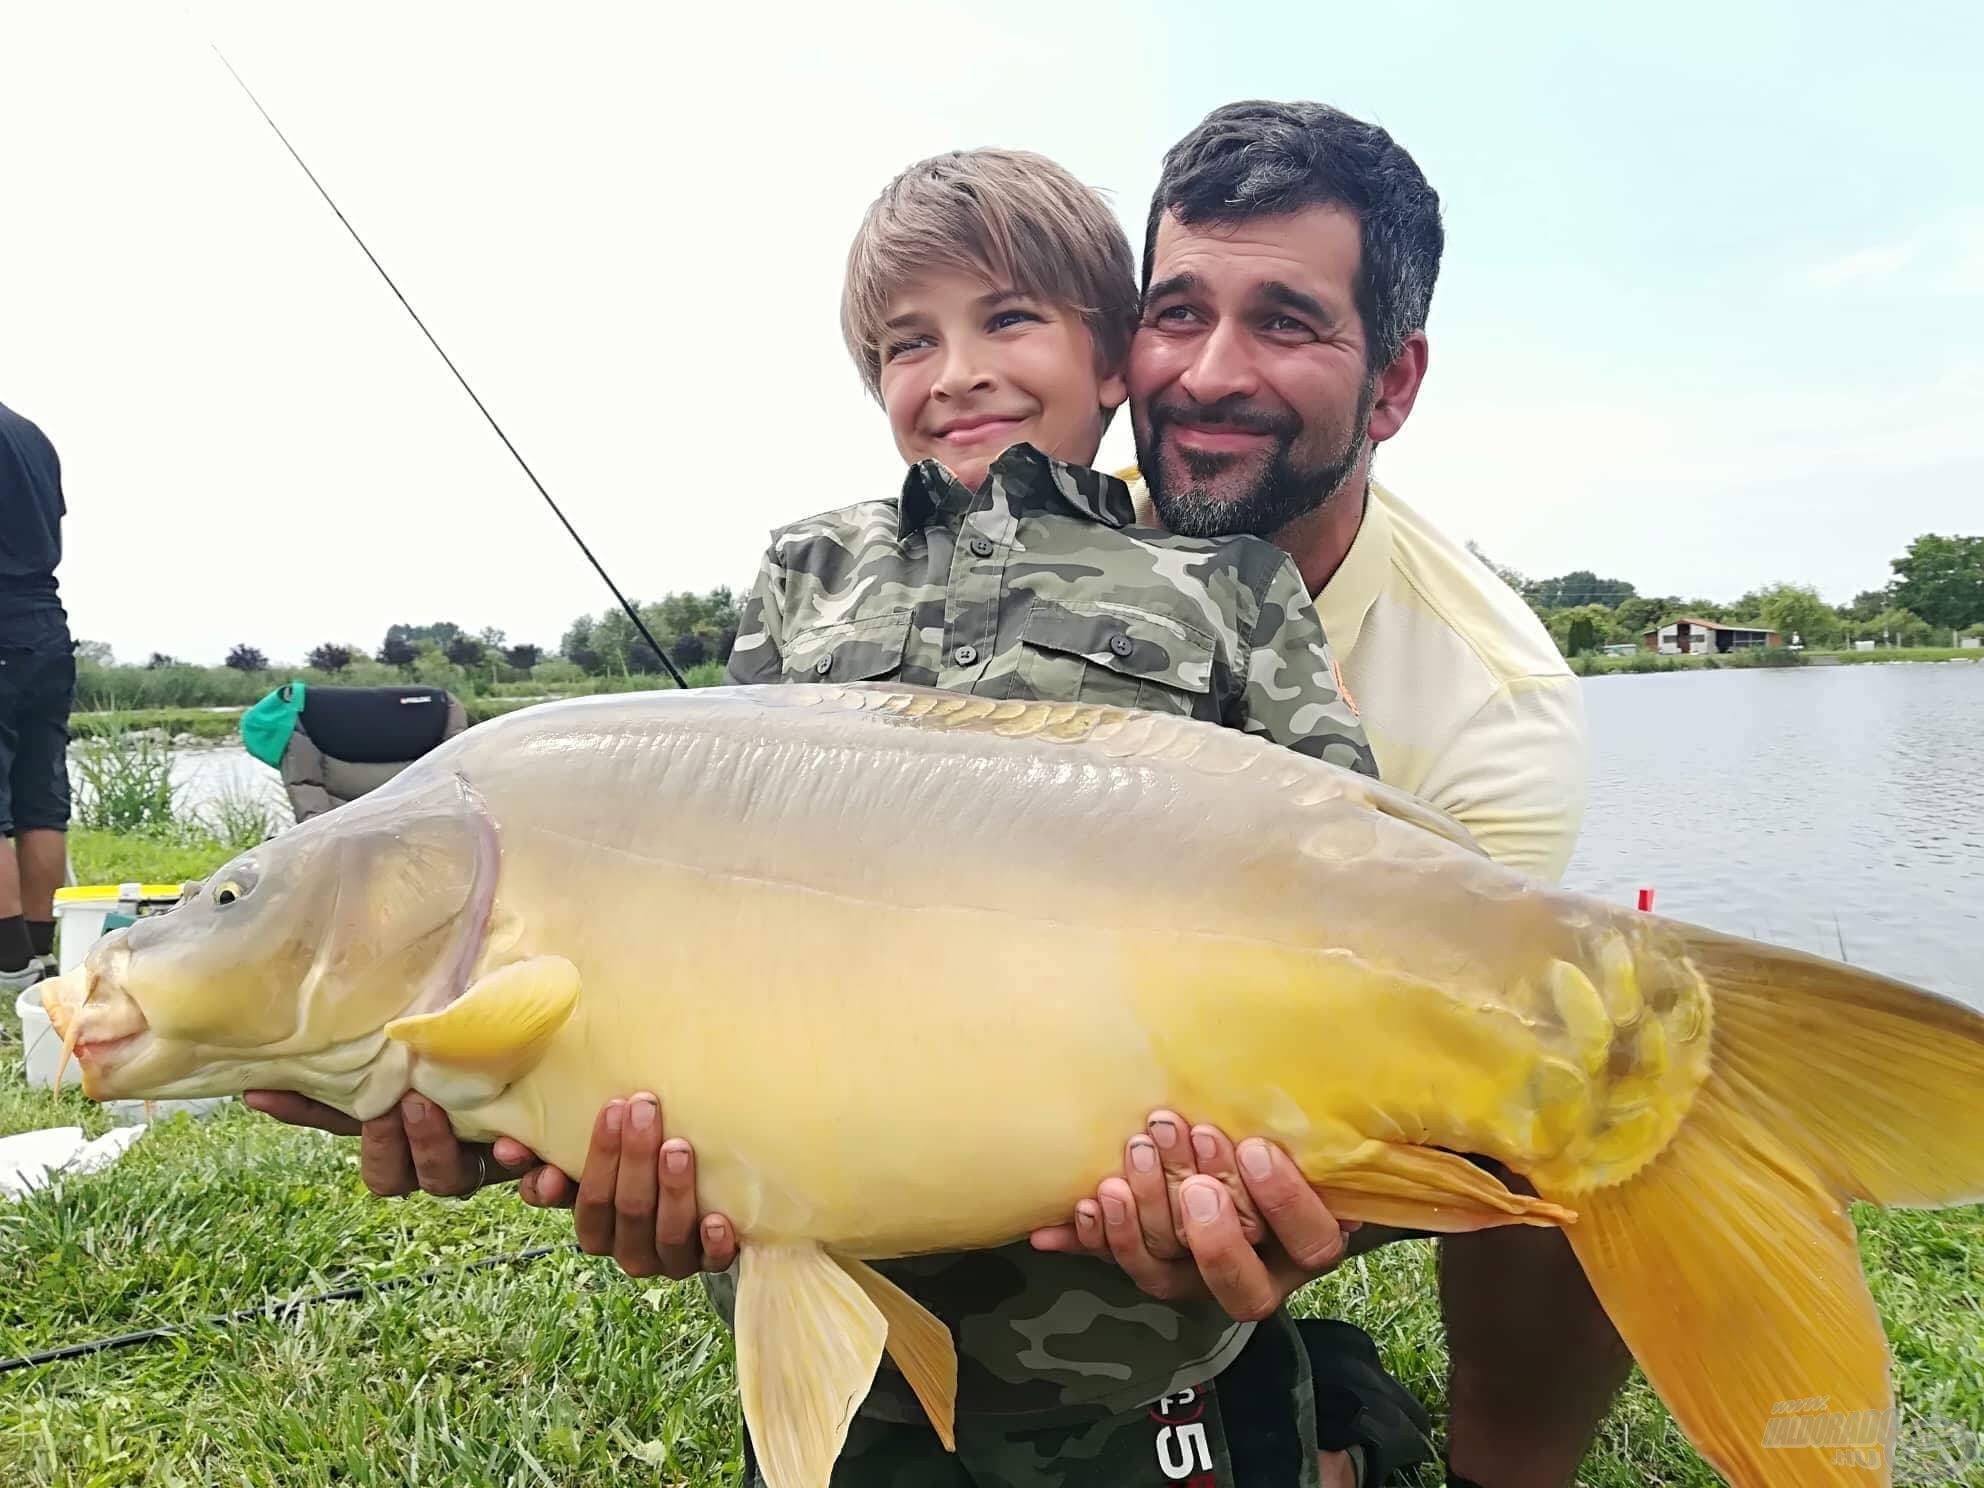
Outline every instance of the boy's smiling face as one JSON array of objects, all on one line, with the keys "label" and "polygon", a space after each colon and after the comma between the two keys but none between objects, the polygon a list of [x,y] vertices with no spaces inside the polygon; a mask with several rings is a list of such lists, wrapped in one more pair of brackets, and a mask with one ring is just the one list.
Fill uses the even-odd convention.
[{"label": "boy's smiling face", "polygon": [[999,454],[1021,441],[1068,463],[1090,464],[1098,451],[1103,431],[1103,409],[1119,407],[1127,393],[1121,369],[1102,374],[1089,329],[1078,312],[957,269],[932,269],[906,285],[890,302],[880,353],[881,394],[898,450],[908,463],[936,458],[970,489],[978,490]]}]

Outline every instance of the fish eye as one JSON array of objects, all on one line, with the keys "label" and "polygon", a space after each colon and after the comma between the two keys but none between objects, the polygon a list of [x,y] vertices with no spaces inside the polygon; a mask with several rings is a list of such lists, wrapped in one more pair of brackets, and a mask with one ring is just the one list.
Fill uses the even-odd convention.
[{"label": "fish eye", "polygon": [[216,906],[223,907],[231,904],[246,896],[250,886],[236,879],[229,879],[216,886],[210,894]]}]

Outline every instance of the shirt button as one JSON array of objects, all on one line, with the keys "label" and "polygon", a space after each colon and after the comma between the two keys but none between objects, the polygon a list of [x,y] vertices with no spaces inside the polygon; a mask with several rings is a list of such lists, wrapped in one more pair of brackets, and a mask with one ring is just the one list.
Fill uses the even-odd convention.
[{"label": "shirt button", "polygon": [[1113,653],[1120,657],[1127,657],[1133,649],[1133,643],[1130,638],[1120,632],[1111,635],[1108,642],[1109,648]]},{"label": "shirt button", "polygon": [[954,661],[960,666],[969,666],[974,664],[978,658],[978,652],[975,646],[968,644],[957,646],[953,654]]},{"label": "shirt button", "polygon": [[818,675],[824,676],[828,674],[832,668],[833,660],[831,654],[820,658],[815,664],[815,670]]},{"label": "shirt button", "polygon": [[993,544],[989,539],[979,536],[971,539],[970,550],[975,556],[982,558],[989,557],[993,551]]}]

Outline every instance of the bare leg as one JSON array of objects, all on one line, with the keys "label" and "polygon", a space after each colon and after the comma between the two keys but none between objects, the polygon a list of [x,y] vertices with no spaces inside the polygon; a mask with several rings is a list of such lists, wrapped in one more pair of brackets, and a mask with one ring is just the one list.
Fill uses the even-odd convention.
[{"label": "bare leg", "polygon": [[0,839],[0,920],[23,914],[22,889],[16,838]]},{"label": "bare leg", "polygon": [[[36,829],[21,832],[16,840],[18,864],[17,908],[11,912],[24,914],[28,920],[46,922],[53,919],[53,894],[63,883],[67,873],[66,833],[58,830]],[[6,915],[6,871],[0,868],[0,916]]]},{"label": "bare leg", "polygon": [[1320,1488],[1356,1488],[1355,1471],[1348,1453],[1329,1451],[1319,1452]]},{"label": "bare leg", "polygon": [[1440,1240],[1440,1293],[1451,1362],[1448,1460],[1453,1472],[1488,1488],[1568,1488],[1616,1394],[1629,1376],[1633,1360],[1592,1291],[1566,1239],[1556,1231],[1513,1226]]}]

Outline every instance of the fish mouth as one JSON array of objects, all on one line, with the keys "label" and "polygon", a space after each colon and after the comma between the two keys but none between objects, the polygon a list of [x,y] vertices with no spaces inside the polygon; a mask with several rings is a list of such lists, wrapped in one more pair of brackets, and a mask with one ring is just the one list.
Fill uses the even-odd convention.
[{"label": "fish mouth", "polygon": [[82,1069],[85,1095],[98,1099],[103,1075],[116,1063],[119,1051],[126,1052],[149,1029],[148,1021],[136,1001],[121,991],[104,992],[100,979],[86,968],[45,981],[41,988],[41,1004],[62,1044],[55,1080],[58,1087],[70,1057],[76,1058]]}]

